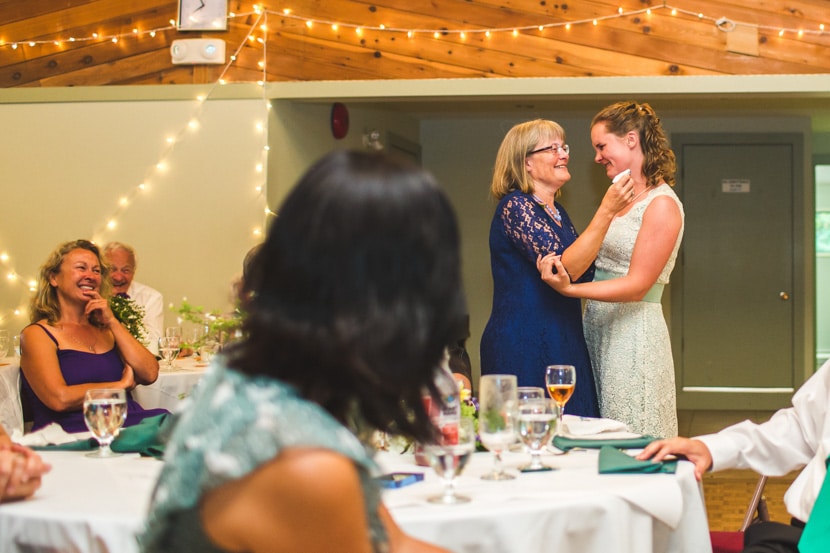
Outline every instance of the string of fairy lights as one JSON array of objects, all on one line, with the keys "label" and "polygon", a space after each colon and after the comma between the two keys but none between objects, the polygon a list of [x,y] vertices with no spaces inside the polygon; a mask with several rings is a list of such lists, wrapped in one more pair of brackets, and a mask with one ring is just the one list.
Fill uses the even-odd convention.
[{"label": "string of fairy lights", "polygon": [[[175,134],[164,138],[165,144],[158,161],[147,169],[141,181],[119,197],[113,210],[93,234],[93,239],[100,238],[117,227],[119,219],[134,201],[149,190],[152,184],[172,163],[177,145],[199,130],[204,104],[211,96],[216,87],[227,83],[226,75],[246,45],[257,43],[262,46],[262,57],[258,64],[262,76],[256,83],[261,86],[266,113],[265,121],[255,123],[256,131],[263,134],[263,146],[260,158],[255,165],[259,181],[255,184],[256,193],[264,197],[268,155],[267,112],[271,107],[265,86],[267,82],[267,41],[269,32],[268,21],[269,15],[298,22],[310,29],[316,26],[329,27],[334,33],[347,29],[360,36],[368,32],[401,34],[412,40],[422,36],[437,39],[451,37],[462,40],[472,37],[489,39],[497,35],[517,36],[521,34],[540,33],[556,29],[567,31],[578,25],[600,26],[605,21],[642,15],[648,16],[658,11],[668,11],[671,16],[682,16],[715,25],[722,32],[730,32],[740,26],[752,27],[784,37],[824,36],[826,32],[824,23],[818,23],[812,28],[804,26],[773,26],[733,20],[722,16],[718,17],[673,6],[664,2],[658,5],[630,10],[620,7],[604,16],[569,21],[542,22],[534,25],[499,27],[430,28],[409,28],[376,24],[372,25],[324,19],[300,14],[288,7],[276,10],[260,5],[253,6],[253,11],[227,14],[228,21],[253,17],[254,21],[208,90],[194,99],[194,106],[186,124]],[[178,29],[176,21],[171,19],[167,25],[146,29],[137,26],[129,31],[110,34],[95,32],[87,36],[64,36],[51,39],[33,38],[19,38],[12,40],[0,35],[0,49],[22,50],[37,48],[67,49],[76,44],[107,41],[115,43],[131,39],[153,39],[169,31]],[[24,281],[28,290],[35,290],[35,279],[22,276],[15,270],[10,255],[5,251],[0,251],[0,261],[8,283],[15,286]],[[13,311],[13,316],[22,316],[25,310],[22,306]],[[264,230],[257,226],[252,232],[259,237]],[[0,324],[6,319],[7,314],[0,313]],[[265,216],[274,214],[265,207]]]},{"label": "string of fairy lights", "polygon": [[[262,44],[262,59],[259,64],[262,74],[259,82],[266,111],[263,120],[254,121],[254,131],[262,135],[262,149],[255,165],[256,182],[254,186],[255,193],[265,201],[265,177],[267,173],[268,151],[268,138],[267,111],[272,108],[264,85],[267,80],[267,45],[265,39],[253,36],[257,29],[263,30],[267,29],[268,12],[255,12],[256,20],[220,72],[219,76],[204,93],[199,94],[194,100],[194,106],[185,124],[175,133],[164,138],[164,145],[157,161],[146,169],[143,180],[118,198],[115,208],[104,221],[93,233],[92,240],[101,244],[106,233],[115,229],[121,216],[137,198],[149,192],[152,187],[169,168],[173,161],[176,146],[199,131],[205,103],[212,95],[216,88],[227,82],[225,76],[244,46],[253,40]],[[8,283],[14,286],[24,281],[28,292],[34,292],[37,284],[35,279],[19,274],[12,264],[10,255],[5,251],[0,251],[0,261]],[[22,317],[26,315],[26,306],[19,306],[8,313],[0,313],[0,325],[10,317]],[[112,36],[106,37],[86,37],[69,41],[78,42],[103,38],[115,42],[124,36]],[[255,237],[261,237],[264,231],[260,224],[253,228],[252,232]],[[143,33],[154,37],[161,29],[156,29]],[[264,216],[273,215],[265,203]],[[36,41],[26,41],[27,46],[37,45]]]}]

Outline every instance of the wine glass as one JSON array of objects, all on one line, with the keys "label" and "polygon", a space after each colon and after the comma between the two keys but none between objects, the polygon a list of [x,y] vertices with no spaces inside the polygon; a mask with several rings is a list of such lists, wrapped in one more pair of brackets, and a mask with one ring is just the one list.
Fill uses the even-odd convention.
[{"label": "wine glass", "polygon": [[542,400],[546,399],[545,394],[545,390],[540,387],[534,387],[517,387],[517,398],[520,403],[524,401],[531,400]]},{"label": "wine glass", "polygon": [[557,415],[558,421],[555,435],[562,435],[563,431],[564,422],[563,422],[564,408],[574,391],[576,380],[576,371],[574,366],[570,365],[551,365],[546,368],[546,385],[551,398],[557,404]]},{"label": "wine glass", "polygon": [[126,392],[122,389],[90,389],[85,394],[83,406],[84,419],[87,427],[100,445],[98,450],[87,454],[87,456],[97,458],[107,458],[122,455],[111,451],[110,445],[125,421],[127,414]]},{"label": "wine glass", "polygon": [[482,476],[486,480],[508,480],[516,477],[504,471],[500,454],[511,445],[516,439],[514,423],[517,409],[517,379],[515,375],[492,374],[482,376],[480,380],[479,403],[479,436],[483,445],[495,454],[494,466],[493,471]]},{"label": "wine glass", "polygon": [[[9,341],[8,334],[4,335],[0,334],[0,362],[3,362],[7,356]],[[1,332],[6,332],[5,330]]]},{"label": "wine glass", "polygon": [[[545,391],[542,387],[526,386],[521,386],[517,388],[517,397],[520,406],[524,401],[541,400],[546,400]],[[510,446],[509,451],[514,452],[525,452],[528,448],[520,441]]]},{"label": "wine glass", "polygon": [[523,472],[545,471],[553,469],[543,464],[541,460],[541,449],[550,440],[556,418],[556,410],[549,400],[544,398],[540,400],[532,399],[519,403],[518,424],[518,433],[521,440],[530,451],[531,459],[530,463],[519,469]]},{"label": "wine glass", "polygon": [[177,356],[180,348],[180,344],[177,338],[162,337],[158,339],[160,353],[164,362],[164,367],[168,370],[172,370],[173,366],[173,361]]},{"label": "wine glass", "polygon": [[168,347],[173,347],[177,348],[176,354],[168,363],[168,368],[174,367],[175,358],[177,357],[182,345],[182,328],[179,326],[166,327],[165,336],[168,341]]},{"label": "wine glass", "polygon": [[427,502],[449,505],[469,502],[471,498],[455,494],[455,479],[461,473],[475,450],[475,431],[471,419],[462,417],[459,422],[457,437],[451,434],[443,434],[438,438],[438,442],[424,445],[424,452],[431,467],[442,478],[444,487],[442,495],[428,497]]}]

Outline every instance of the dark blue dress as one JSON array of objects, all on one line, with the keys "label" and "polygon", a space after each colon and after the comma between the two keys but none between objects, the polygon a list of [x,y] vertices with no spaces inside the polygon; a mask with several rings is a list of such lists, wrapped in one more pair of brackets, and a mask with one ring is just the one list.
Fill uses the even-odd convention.
[{"label": "dark blue dress", "polygon": [[[517,374],[519,386],[538,386],[545,388],[544,374],[546,366],[552,364],[568,364],[576,366],[577,378],[575,392],[565,409],[565,413],[595,417],[599,416],[594,378],[583,332],[581,299],[562,296],[543,282],[536,267],[536,255],[553,252],[560,254],[575,241],[578,235],[568,215],[560,205],[555,204],[562,217],[562,228],[558,226],[530,194],[513,191],[500,200],[491,223],[489,241],[494,288],[492,311],[481,340],[481,374]],[[578,281],[593,281],[594,270],[593,264]]]}]

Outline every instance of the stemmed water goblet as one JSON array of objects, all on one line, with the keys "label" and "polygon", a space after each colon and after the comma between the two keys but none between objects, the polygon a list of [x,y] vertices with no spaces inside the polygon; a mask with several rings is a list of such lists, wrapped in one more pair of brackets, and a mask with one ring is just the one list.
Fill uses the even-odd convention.
[{"label": "stemmed water goblet", "polygon": [[570,365],[551,365],[546,368],[546,385],[551,398],[557,404],[557,423],[555,435],[560,436],[563,434],[563,429],[564,423],[563,418],[565,405],[573,394],[576,382],[576,370],[574,366]]},{"label": "stemmed water goblet", "polygon": [[159,351],[164,362],[164,367],[168,370],[172,370],[173,366],[173,361],[178,355],[180,348],[180,344],[178,338],[161,337],[163,338],[159,338]]},{"label": "stemmed water goblet", "polygon": [[486,480],[508,480],[516,477],[504,471],[500,454],[516,441],[515,424],[515,419],[517,412],[517,379],[515,375],[506,375],[494,374],[482,376],[480,380],[479,403],[479,436],[483,445],[495,455],[493,471],[481,476]]},{"label": "stemmed water goblet", "polygon": [[444,487],[442,495],[427,497],[428,502],[449,505],[469,502],[470,498],[455,494],[455,479],[461,473],[475,450],[475,431],[471,419],[462,417],[459,422],[457,435],[449,434],[441,434],[436,443],[426,444],[423,450],[431,467],[442,478]]},{"label": "stemmed water goblet", "polygon": [[528,472],[552,470],[552,468],[543,464],[541,460],[541,450],[550,441],[556,418],[556,410],[549,400],[545,398],[540,400],[534,399],[519,402],[518,425],[518,432],[520,439],[529,450],[531,455],[531,460],[529,464],[519,469],[523,472]]},{"label": "stemmed water goblet", "polygon": [[110,445],[125,422],[127,414],[126,392],[122,389],[89,389],[85,394],[83,406],[84,421],[87,427],[100,445],[98,450],[87,454],[87,456],[97,458],[107,458],[122,455],[111,450]]},{"label": "stemmed water goblet", "polygon": [[[520,406],[524,401],[537,400],[542,400],[546,399],[545,391],[543,387],[527,386],[519,386],[517,389],[517,398]],[[510,446],[509,450],[512,452],[524,452],[528,450],[521,440]]]},{"label": "stemmed water goblet", "polygon": [[175,364],[174,362],[180,351],[182,346],[182,328],[179,326],[173,326],[171,327],[167,327],[165,331],[165,336],[168,341],[168,347],[176,348],[176,353],[168,363],[168,368],[172,368]]},{"label": "stemmed water goblet", "polygon": [[0,331],[0,363],[6,360],[8,349],[9,343],[9,339],[8,335],[6,331]]}]

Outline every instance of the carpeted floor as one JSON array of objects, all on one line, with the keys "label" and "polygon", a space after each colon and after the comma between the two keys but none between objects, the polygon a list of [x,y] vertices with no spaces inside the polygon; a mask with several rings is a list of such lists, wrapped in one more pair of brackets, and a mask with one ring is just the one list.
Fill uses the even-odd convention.
[{"label": "carpeted floor", "polygon": [[[749,503],[758,482],[758,475],[751,471],[727,470],[716,473],[710,473],[704,476],[703,483],[704,494],[710,527],[711,531],[736,531],[740,529]],[[783,504],[783,496],[798,472],[794,472],[786,476],[769,478],[763,490],[771,520],[787,523],[791,520]]]}]

